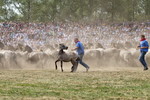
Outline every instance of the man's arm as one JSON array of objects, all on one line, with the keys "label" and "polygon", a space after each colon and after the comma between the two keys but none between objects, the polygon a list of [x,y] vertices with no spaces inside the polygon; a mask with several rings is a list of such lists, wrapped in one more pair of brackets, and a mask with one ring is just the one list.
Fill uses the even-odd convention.
[{"label": "man's arm", "polygon": [[77,43],[75,48],[71,50],[77,50],[78,49],[80,44],[78,43]]},{"label": "man's arm", "polygon": [[148,48],[150,47],[140,47],[141,49]]},{"label": "man's arm", "polygon": [[145,42],[142,46],[140,45],[136,47],[142,49],[149,48],[149,46],[148,42]]},{"label": "man's arm", "polygon": [[147,41],[142,45],[144,46],[140,47],[142,49],[149,48],[149,45]]},{"label": "man's arm", "polygon": [[80,47],[75,47],[77,48],[71,49],[73,50],[71,51],[76,50]]}]

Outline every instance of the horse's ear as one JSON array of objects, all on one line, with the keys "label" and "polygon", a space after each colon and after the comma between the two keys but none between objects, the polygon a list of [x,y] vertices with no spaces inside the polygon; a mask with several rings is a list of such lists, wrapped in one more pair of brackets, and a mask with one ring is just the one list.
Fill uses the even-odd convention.
[{"label": "horse's ear", "polygon": [[65,48],[68,49],[68,46]]}]

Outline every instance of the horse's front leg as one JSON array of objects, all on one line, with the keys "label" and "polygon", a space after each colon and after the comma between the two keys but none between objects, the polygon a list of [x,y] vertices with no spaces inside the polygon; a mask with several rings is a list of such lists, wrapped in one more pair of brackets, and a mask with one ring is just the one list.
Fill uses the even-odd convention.
[{"label": "horse's front leg", "polygon": [[61,60],[56,60],[55,63],[55,67],[57,71],[57,62]]},{"label": "horse's front leg", "polygon": [[63,73],[63,61],[61,61],[61,70]]}]

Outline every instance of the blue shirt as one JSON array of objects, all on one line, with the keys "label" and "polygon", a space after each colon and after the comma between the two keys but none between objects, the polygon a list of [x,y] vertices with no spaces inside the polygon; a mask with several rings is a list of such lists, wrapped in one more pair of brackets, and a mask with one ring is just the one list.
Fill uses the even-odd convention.
[{"label": "blue shirt", "polygon": [[77,51],[78,55],[83,54],[84,54],[84,48],[83,44],[79,41],[76,43],[76,47],[78,47]]},{"label": "blue shirt", "polygon": [[[149,45],[147,41],[145,40],[140,42],[140,47],[149,47]],[[148,48],[141,48],[140,51],[143,51],[148,52]]]}]

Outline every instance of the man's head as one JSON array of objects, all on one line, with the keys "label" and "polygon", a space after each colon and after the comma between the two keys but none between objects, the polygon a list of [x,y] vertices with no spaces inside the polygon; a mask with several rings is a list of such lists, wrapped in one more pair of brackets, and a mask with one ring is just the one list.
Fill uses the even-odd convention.
[{"label": "man's head", "polygon": [[145,35],[141,35],[141,39],[145,39]]},{"label": "man's head", "polygon": [[76,43],[80,40],[77,38],[75,38],[74,41]]}]

